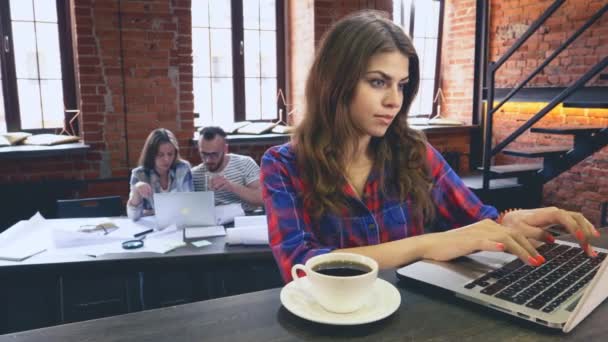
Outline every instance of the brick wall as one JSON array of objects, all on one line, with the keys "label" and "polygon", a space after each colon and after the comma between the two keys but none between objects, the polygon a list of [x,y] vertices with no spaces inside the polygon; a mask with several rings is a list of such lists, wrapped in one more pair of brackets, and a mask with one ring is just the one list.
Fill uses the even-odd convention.
[{"label": "brick wall", "polygon": [[[593,0],[591,1],[567,1],[518,51],[498,72],[496,80],[497,87],[512,87],[520,81],[537,66],[577,29],[596,11],[605,4],[605,0]],[[600,151],[544,186],[544,205],[553,205],[572,210],[581,211],[594,223],[599,223],[599,207],[601,202],[608,200],[608,147]],[[605,15],[583,34],[531,81],[531,86],[550,87],[565,87],[573,82],[608,53],[608,17]],[[491,41],[491,59],[495,60],[506,51],[522,33],[553,1],[545,0],[513,0],[501,1],[493,0],[491,4],[492,8]],[[554,109],[536,125],[550,127],[590,125],[608,127],[608,109],[596,109],[564,108],[560,105]],[[495,117],[494,141],[500,141],[542,108],[547,103],[507,103]],[[572,146],[572,138],[543,134],[535,134],[527,132],[508,147],[554,146],[559,145]],[[531,161],[500,155],[496,163],[529,162]],[[601,81],[596,77],[586,85],[607,86],[608,82]]]}]

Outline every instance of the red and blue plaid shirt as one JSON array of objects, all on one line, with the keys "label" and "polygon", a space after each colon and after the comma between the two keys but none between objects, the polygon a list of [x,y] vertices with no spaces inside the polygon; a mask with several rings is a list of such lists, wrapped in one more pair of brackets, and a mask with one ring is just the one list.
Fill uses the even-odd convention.
[{"label": "red and blue plaid shirt", "polygon": [[[421,222],[412,218],[409,201],[402,202],[395,196],[385,196],[379,190],[379,172],[372,171],[367,180],[362,197],[357,197],[351,186],[347,184],[342,188],[349,201],[350,209],[348,217],[325,213],[319,220],[313,220],[304,204],[302,195],[306,189],[301,178],[292,144],[288,143],[269,149],[263,156],[261,166],[261,178],[265,208],[268,221],[270,246],[283,278],[288,283],[291,279],[291,269],[294,264],[304,263],[311,257],[338,249],[379,244],[421,234],[424,230]],[[432,200],[436,208],[436,218],[432,225],[432,231],[440,231],[464,226],[486,218],[496,219],[498,213],[494,207],[484,205],[468,188],[433,147],[428,144],[426,156],[433,182]]]}]

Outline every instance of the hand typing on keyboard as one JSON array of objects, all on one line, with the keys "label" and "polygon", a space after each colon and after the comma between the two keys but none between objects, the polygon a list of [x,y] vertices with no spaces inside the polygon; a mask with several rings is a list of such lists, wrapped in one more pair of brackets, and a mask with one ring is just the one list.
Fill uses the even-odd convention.
[{"label": "hand typing on keyboard", "polygon": [[580,213],[568,211],[552,207],[524,210],[518,210],[507,213],[502,220],[502,225],[509,227],[520,232],[527,237],[535,240],[551,242],[552,238],[544,229],[552,225],[559,224],[565,227],[568,232],[577,238],[581,247],[589,257],[593,257],[598,256],[590,244],[590,239],[600,235],[596,228]]}]

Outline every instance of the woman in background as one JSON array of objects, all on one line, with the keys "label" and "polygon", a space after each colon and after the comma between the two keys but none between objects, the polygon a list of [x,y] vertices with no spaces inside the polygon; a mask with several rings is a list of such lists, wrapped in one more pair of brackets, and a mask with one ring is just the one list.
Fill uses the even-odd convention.
[{"label": "woman in background", "polygon": [[168,130],[161,127],[152,131],[147,138],[139,158],[138,167],[132,170],[130,185],[130,195],[127,204],[127,215],[135,221],[142,216],[154,214],[153,194],[165,192],[187,192],[194,191],[193,182],[189,163],[180,158],[178,142],[174,134]]},{"label": "woman in background", "polygon": [[269,149],[263,157],[261,166],[264,202],[268,220],[270,246],[285,281],[291,281],[291,267],[316,255],[338,251],[362,254],[374,258],[381,268],[396,267],[421,259],[445,261],[481,250],[510,252],[529,265],[536,266],[546,262],[534,247],[533,240],[551,243],[554,237],[543,229],[552,224],[562,224],[576,237],[589,256],[596,255],[589,243],[590,238],[600,234],[581,214],[553,208],[513,211],[499,217],[495,208],[484,204],[469,190],[436,150],[429,145],[422,133],[408,127],[407,115],[420,83],[419,60],[410,38],[396,25],[377,12],[367,11],[348,16],[336,23],[328,32],[319,47],[307,80],[305,117],[296,129],[292,142]]}]

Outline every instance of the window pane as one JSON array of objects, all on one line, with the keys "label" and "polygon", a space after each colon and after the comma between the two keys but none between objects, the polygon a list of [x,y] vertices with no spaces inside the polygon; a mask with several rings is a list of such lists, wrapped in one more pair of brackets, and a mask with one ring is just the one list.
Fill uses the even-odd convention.
[{"label": "window pane", "polygon": [[420,97],[421,105],[420,110],[420,114],[431,114],[432,112],[433,93],[434,87],[434,80],[421,80]]},{"label": "window pane", "polygon": [[34,23],[16,22],[12,22],[14,52],[16,72],[17,78],[38,78],[38,68],[36,58],[36,49],[35,40]]},{"label": "window pane", "polygon": [[433,22],[432,15],[433,17],[432,1],[426,0],[417,0],[415,3],[414,29],[414,37],[425,37],[427,33],[427,29],[429,26],[429,22]]},{"label": "window pane", "polygon": [[[7,132],[5,113],[4,103],[3,94],[3,90],[1,86],[0,89],[0,132]],[[0,63],[0,86],[2,83],[2,67]]]},{"label": "window pane", "polygon": [[209,0],[209,8],[214,9],[210,11],[210,26],[213,28],[231,28],[231,2],[224,0]]},{"label": "window pane", "polygon": [[277,64],[276,57],[276,31],[262,31],[260,36],[261,40],[261,51],[262,73],[262,77],[276,77]]},{"label": "window pane", "polygon": [[194,112],[199,114],[199,118],[195,118],[194,123],[195,127],[199,127],[211,125],[213,121],[211,103],[211,82],[210,78],[195,77],[193,81],[194,101]]},{"label": "window pane", "polygon": [[21,123],[21,129],[31,129],[42,128],[42,118],[40,98],[40,92],[38,80],[31,80],[17,79],[18,89],[18,95]]},{"label": "window pane", "polygon": [[63,101],[62,80],[41,80],[41,88],[43,115],[43,128],[64,127],[64,108]]},{"label": "window pane", "polygon": [[209,29],[205,28],[193,28],[192,32],[193,36],[192,38],[193,58],[193,76],[203,76],[210,77],[210,63],[209,56],[210,52],[209,47]]},{"label": "window pane", "polygon": [[268,119],[273,120],[278,117],[278,113],[276,101],[277,93],[277,83],[276,78],[266,78],[262,80],[262,119]]},{"label": "window pane", "polygon": [[428,38],[424,40],[426,41],[424,49],[424,60],[426,61],[424,64],[424,69],[422,69],[422,78],[429,79],[433,79],[435,76],[436,63],[437,45],[437,39]]},{"label": "window pane", "polygon": [[33,4],[32,0],[19,0],[17,1],[13,0],[9,2],[10,6],[11,20],[22,20],[33,21],[34,19],[33,14]]},{"label": "window pane", "polygon": [[260,79],[258,78],[246,78],[245,81],[246,115],[246,120],[257,120],[261,119],[261,115],[260,110],[261,110]]},{"label": "window pane", "polygon": [[232,45],[231,34],[231,30],[227,29],[211,29],[211,75],[215,77],[232,77],[232,52],[230,48]]},{"label": "window pane", "polygon": [[233,100],[234,96],[233,91],[233,83],[231,78],[214,78],[212,81],[212,94],[213,116],[213,123],[222,127],[226,127],[234,123],[234,105]]},{"label": "window pane", "polygon": [[260,31],[252,30],[244,30],[244,59],[245,77],[260,77]]},{"label": "window pane", "polygon": [[244,29],[260,29],[260,4],[259,0],[247,0],[243,2],[243,25]]},{"label": "window pane", "polygon": [[432,10],[432,15],[427,22],[427,26],[428,24],[429,26],[427,29],[427,33],[428,37],[434,38],[438,38],[438,31],[440,15],[440,2],[438,1],[433,1],[431,2]]},{"label": "window pane", "polygon": [[48,22],[52,22],[57,23],[57,15],[56,0],[34,0],[34,6],[35,20],[38,21]]},{"label": "window pane", "polygon": [[192,13],[192,27],[209,27],[209,4],[208,0],[193,0],[191,5]]},{"label": "window pane", "polygon": [[276,22],[275,0],[260,0],[260,28],[263,30],[276,30],[276,25],[275,20]]},{"label": "window pane", "polygon": [[50,23],[36,23],[38,52],[40,71],[40,78],[45,79],[61,79],[62,75],[61,70],[61,60],[59,48],[58,25]]}]

